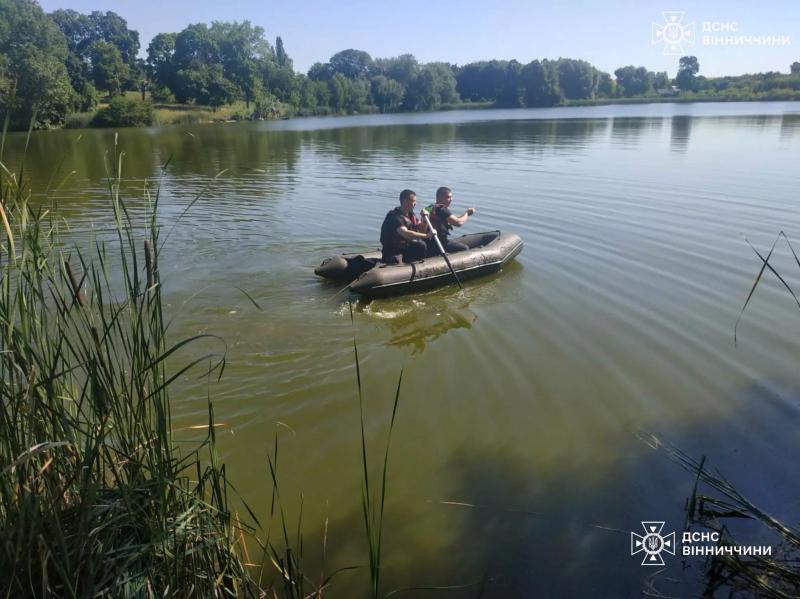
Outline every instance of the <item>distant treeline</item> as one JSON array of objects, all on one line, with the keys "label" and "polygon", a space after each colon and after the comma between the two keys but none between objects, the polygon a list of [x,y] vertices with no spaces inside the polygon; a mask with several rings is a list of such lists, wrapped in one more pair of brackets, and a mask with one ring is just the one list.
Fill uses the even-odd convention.
[{"label": "distant treeline", "polygon": [[296,73],[280,36],[272,44],[262,28],[245,21],[190,25],[178,33],[160,33],[149,43],[146,60],[139,58],[139,33],[128,28],[126,20],[113,12],[82,14],[72,10],[59,10],[46,15],[34,0],[0,0],[0,109],[10,116],[11,128],[26,128],[35,114],[35,127],[61,127],[69,113],[93,111],[101,101],[112,100],[112,106],[95,123],[114,124],[143,111],[112,99],[134,90],[144,99],[163,104],[193,104],[217,107],[243,101],[249,115],[261,119],[296,114],[330,114],[434,110],[467,102],[502,107],[552,106],[577,101],[682,95],[726,99],[800,99],[800,62],[792,63],[789,75],[774,72],[736,77],[706,78],[700,75],[696,57],[681,57],[676,77],[632,65],[618,68],[611,76],[583,60],[563,58],[522,63],[515,60],[487,60],[460,66],[442,62],[420,63],[410,53],[392,58],[372,58],[367,52],[347,48],[323,63],[315,63],[305,75]]}]

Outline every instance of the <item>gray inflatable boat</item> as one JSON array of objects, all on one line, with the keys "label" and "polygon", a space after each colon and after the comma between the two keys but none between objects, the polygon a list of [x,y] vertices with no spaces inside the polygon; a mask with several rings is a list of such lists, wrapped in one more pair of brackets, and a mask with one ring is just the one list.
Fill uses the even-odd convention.
[{"label": "gray inflatable boat", "polygon": [[[421,291],[456,283],[442,255],[411,263],[387,264],[380,262],[381,252],[377,250],[373,252],[341,255],[326,258],[314,273],[328,279],[342,281],[353,280],[349,287],[351,291],[370,297],[383,297]],[[452,240],[468,245],[469,250],[448,254],[452,266],[462,281],[490,274],[500,270],[522,250],[523,243],[520,237],[515,234],[492,231],[461,236]]]}]

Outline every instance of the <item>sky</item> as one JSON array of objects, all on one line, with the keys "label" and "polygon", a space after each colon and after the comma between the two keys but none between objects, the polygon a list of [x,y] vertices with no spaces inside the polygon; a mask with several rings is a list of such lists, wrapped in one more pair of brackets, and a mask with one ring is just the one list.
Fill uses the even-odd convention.
[{"label": "sky", "polygon": [[[680,55],[697,55],[702,75],[715,76],[770,71],[788,72],[790,63],[800,60],[800,0],[712,0],[690,2],[686,0],[609,0],[602,2],[583,0],[494,0],[426,0],[383,1],[281,0],[192,0],[38,0],[46,12],[68,7],[79,12],[113,11],[127,20],[129,28],[139,31],[143,58],[151,38],[159,32],[178,32],[191,23],[247,20],[264,28],[271,42],[280,35],[297,71],[305,73],[314,62],[324,62],[340,50],[351,48],[367,51],[372,57],[389,57],[411,52],[420,62],[442,61],[458,64],[491,59],[516,59],[525,64],[534,59],[566,57],[586,60],[602,70],[612,73],[616,68],[631,64],[675,75]],[[665,44],[652,36],[669,23],[682,42],[671,54],[664,54]]]}]

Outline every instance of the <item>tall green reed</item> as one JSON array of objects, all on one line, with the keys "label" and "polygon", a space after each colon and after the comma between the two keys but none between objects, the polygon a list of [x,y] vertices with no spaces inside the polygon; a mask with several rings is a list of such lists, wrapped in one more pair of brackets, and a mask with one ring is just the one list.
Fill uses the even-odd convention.
[{"label": "tall green reed", "polygon": [[225,358],[210,353],[175,369],[169,367],[184,347],[203,337],[197,336],[172,344],[167,340],[159,265],[162,247],[157,217],[159,192],[146,190],[149,218],[145,239],[139,239],[121,191],[123,155],[115,144],[108,169],[108,199],[117,225],[114,242],[95,242],[90,250],[67,250],[52,212],[32,204],[23,161],[16,173],[0,160],[0,494],[0,591],[3,597],[170,596],[234,596],[252,592],[245,567],[237,551],[237,531],[230,514],[226,474],[216,455],[212,405],[208,405],[208,435],[197,447],[178,452],[172,434],[169,386],[188,370],[213,359],[212,369],[222,370]]}]

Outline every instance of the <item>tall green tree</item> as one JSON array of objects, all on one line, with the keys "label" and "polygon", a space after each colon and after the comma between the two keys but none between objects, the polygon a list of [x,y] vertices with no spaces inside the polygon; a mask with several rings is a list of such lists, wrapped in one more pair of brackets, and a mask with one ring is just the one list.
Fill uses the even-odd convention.
[{"label": "tall green tree", "polygon": [[114,45],[119,51],[122,59],[131,71],[135,70],[138,53],[140,46],[138,32],[128,28],[126,19],[115,13],[95,11],[87,15],[68,9],[54,11],[50,16],[65,36],[71,53],[89,66],[91,49],[96,42],[101,41]]},{"label": "tall green tree", "polygon": [[523,89],[520,81],[520,77],[523,66],[517,60],[511,60],[506,63],[502,82],[496,92],[495,97],[496,106],[511,108],[516,108],[522,106],[523,102]]},{"label": "tall green tree", "polygon": [[106,90],[110,96],[121,95],[123,82],[129,79],[129,67],[123,60],[119,49],[111,43],[103,41],[97,41],[90,48],[90,57],[92,68],[92,75],[95,86],[99,89]]},{"label": "tall green tree", "polygon": [[344,112],[347,106],[350,92],[350,82],[343,74],[337,73],[328,80],[328,86],[330,97],[330,107],[336,112]]},{"label": "tall green tree", "polygon": [[670,79],[668,74],[665,70],[661,72],[656,72],[654,80],[654,86],[656,90],[661,90],[666,89],[670,87]]},{"label": "tall green tree", "polygon": [[147,66],[151,80],[158,85],[172,89],[175,85],[176,65],[174,60],[176,37],[176,33],[158,33],[151,41],[147,50]]},{"label": "tall green tree", "polygon": [[521,68],[520,83],[524,104],[529,107],[540,107],[551,106],[560,103],[561,96],[558,88],[557,75],[554,68],[548,68],[548,64],[535,60]]},{"label": "tall green tree", "polygon": [[598,72],[597,83],[597,94],[602,97],[607,98],[611,98],[615,96],[616,90],[614,81],[608,73],[604,72]]},{"label": "tall green tree", "polygon": [[430,72],[433,79],[433,92],[435,95],[435,105],[455,103],[459,101],[459,95],[457,89],[457,82],[452,68],[450,64],[442,62],[433,62],[425,64],[422,68],[422,71]]},{"label": "tall green tree", "polygon": [[71,86],[65,63],[68,55],[66,39],[56,25],[43,11],[39,5],[31,0],[0,0],[0,112],[10,114],[10,127],[17,129],[27,128],[35,111],[36,116],[35,127],[61,126],[67,113],[75,104],[75,94]]},{"label": "tall green tree", "polygon": [[223,68],[224,76],[240,90],[248,106],[254,95],[255,89],[263,86],[263,82],[258,80],[259,66],[266,62],[275,63],[274,51],[265,37],[263,28],[253,25],[248,21],[240,22],[213,22],[209,34],[214,44],[218,54],[218,59]]},{"label": "tall green tree", "polygon": [[699,63],[696,57],[692,56],[684,56],[680,58],[678,71],[675,80],[677,86],[683,91],[697,91],[697,86],[696,76],[699,71]]},{"label": "tall green tree", "polygon": [[597,81],[595,68],[589,63],[582,60],[568,59],[560,58],[556,63],[558,74],[559,85],[564,94],[565,98],[572,100],[581,99],[589,99],[593,98],[596,92]]},{"label": "tall green tree", "polygon": [[398,82],[404,86],[408,86],[419,73],[421,68],[420,64],[412,54],[404,54],[397,57],[387,58],[381,58],[373,60],[373,69],[376,74],[383,75]]},{"label": "tall green tree", "polygon": [[368,78],[371,72],[373,64],[371,56],[366,52],[353,49],[346,49],[335,54],[330,58],[329,62],[332,73],[338,73],[349,79]]},{"label": "tall green tree", "polygon": [[382,75],[377,75],[371,79],[372,93],[376,106],[382,113],[395,112],[401,107],[405,93],[405,87],[399,82]]},{"label": "tall green tree", "polygon": [[652,92],[654,87],[654,73],[650,72],[644,67],[636,67],[631,65],[616,69],[614,73],[617,79],[617,84],[621,89],[624,96],[629,97],[639,95],[645,95]]},{"label": "tall green tree", "polygon": [[285,50],[282,38],[279,35],[276,39],[275,52],[276,60],[279,67],[292,69],[293,67],[292,61],[289,57]]}]

